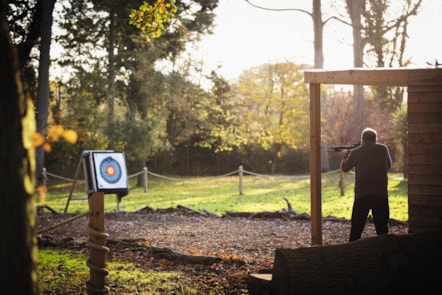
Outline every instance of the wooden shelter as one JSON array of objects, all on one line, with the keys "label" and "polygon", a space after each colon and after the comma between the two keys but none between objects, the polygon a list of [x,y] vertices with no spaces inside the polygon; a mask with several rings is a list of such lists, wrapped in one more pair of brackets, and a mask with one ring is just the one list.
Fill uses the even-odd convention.
[{"label": "wooden shelter", "polygon": [[388,68],[380,68],[378,69],[357,69],[333,71],[321,70],[309,70],[304,73],[304,81],[310,84],[310,156],[311,190],[311,233],[312,245],[322,245],[322,230],[321,159],[321,134],[320,123],[321,111],[320,106],[321,84],[334,84],[380,86],[400,86],[407,87],[408,97],[407,101],[408,107],[408,191],[409,233],[425,232],[435,230],[442,230],[442,68],[414,69],[402,68],[398,69]]}]

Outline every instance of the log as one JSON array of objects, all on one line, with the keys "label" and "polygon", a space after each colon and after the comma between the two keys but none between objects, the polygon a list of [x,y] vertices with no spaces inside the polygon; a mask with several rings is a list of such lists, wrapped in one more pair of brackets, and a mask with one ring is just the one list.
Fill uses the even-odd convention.
[{"label": "log", "polygon": [[309,219],[310,217],[306,214],[297,214],[293,211],[282,210],[280,211],[273,211],[251,212],[242,212],[226,211],[225,216],[228,217],[235,217],[248,218],[253,219],[251,218],[262,219],[277,219],[275,218],[282,219],[292,220],[305,219]]},{"label": "log", "polygon": [[271,295],[271,288],[272,274],[262,274],[256,273],[258,274],[250,274],[247,279],[248,291],[249,295]]},{"label": "log", "polygon": [[426,233],[403,235],[383,235],[338,245],[291,249],[276,249],[275,258],[271,287],[272,294],[293,294],[374,294],[378,292],[384,294],[409,294],[414,292],[418,294],[426,294],[438,289],[442,275],[442,232],[430,232]]},{"label": "log", "polygon": [[148,248],[150,253],[157,259],[166,259],[172,261],[177,261],[185,263],[193,264],[210,265],[220,262],[221,258],[214,256],[209,256],[193,255],[187,254],[177,251],[175,251],[169,248],[155,247],[150,246],[146,248]]},{"label": "log", "polygon": [[193,255],[184,253],[165,247],[160,247],[148,246],[139,242],[144,240],[142,239],[107,239],[107,244],[123,244],[128,247],[130,247],[135,251],[145,251],[149,253],[157,259],[166,259],[170,261],[175,261],[183,263],[194,264],[207,265],[211,265],[222,261],[222,259],[216,256]]}]

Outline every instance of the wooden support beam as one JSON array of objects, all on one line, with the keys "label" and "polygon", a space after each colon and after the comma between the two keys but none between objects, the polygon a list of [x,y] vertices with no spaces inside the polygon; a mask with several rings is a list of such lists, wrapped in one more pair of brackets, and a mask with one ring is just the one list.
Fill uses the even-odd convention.
[{"label": "wooden support beam", "polygon": [[321,116],[320,107],[320,84],[312,83],[310,86],[310,164],[311,186],[311,240],[312,245],[322,245],[322,207],[321,184],[321,135],[320,120]]},{"label": "wooden support beam", "polygon": [[377,86],[404,86],[404,87],[412,85],[442,85],[442,68],[428,69],[388,68],[377,68],[373,69],[355,68],[356,69],[344,70],[317,70],[319,69],[308,70],[304,72],[304,81],[307,83],[330,84],[360,85]]}]

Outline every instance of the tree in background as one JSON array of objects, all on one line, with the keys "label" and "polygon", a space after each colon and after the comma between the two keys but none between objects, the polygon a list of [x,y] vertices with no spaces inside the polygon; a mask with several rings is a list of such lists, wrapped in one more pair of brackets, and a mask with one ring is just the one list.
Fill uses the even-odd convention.
[{"label": "tree in background", "polygon": [[[322,114],[321,121],[322,119],[323,140],[328,146],[333,144],[338,145],[348,145],[356,143],[360,140],[360,131],[355,130],[355,125],[360,121],[354,117],[353,96],[351,90],[342,88],[337,90],[337,86],[327,85],[323,91],[321,103]],[[378,141],[389,145],[393,160],[395,155],[393,146],[395,135],[391,124],[387,123],[391,121],[392,115],[389,109],[384,108],[382,104],[374,98],[371,88],[368,87],[364,96],[366,97],[365,107],[362,114],[366,126],[372,127],[378,131],[379,135]],[[339,163],[340,157],[332,155],[331,159],[333,168],[339,168]]]},{"label": "tree in background", "polygon": [[[244,1],[257,8],[272,11],[294,11],[306,14],[312,17],[313,23],[314,49],[314,68],[323,68],[323,56],[322,39],[324,26],[331,20],[336,20],[347,25],[351,26],[353,35],[353,61],[354,67],[374,66],[381,67],[406,66],[409,61],[403,56],[406,45],[408,23],[410,18],[418,13],[423,0],[404,0],[399,3],[388,0],[346,0],[344,4],[347,13],[350,20],[343,16],[338,2],[332,4],[332,9],[336,10],[335,14],[323,21],[321,0],[312,0],[312,12],[297,8],[279,8],[263,7],[255,4],[248,0]],[[356,84],[353,88],[353,114],[351,136],[355,137],[369,123],[364,115],[365,110],[364,87]],[[404,95],[404,89],[400,87],[373,87],[372,92],[383,108],[393,113],[401,106]],[[322,155],[327,157],[327,153]]]},{"label": "tree in background", "polygon": [[[403,57],[407,35],[407,30],[408,22],[411,17],[416,15],[423,0],[417,0],[413,1],[405,0],[401,3],[393,3],[389,0],[346,0],[347,10],[350,20],[353,33],[353,41],[354,67],[361,67],[373,65],[372,61],[368,57],[365,61],[363,56],[374,57],[374,66],[379,67],[387,66],[384,59],[389,55],[390,59],[388,66],[405,66]],[[361,131],[365,124],[362,114],[364,111],[364,92],[363,87],[359,85],[354,85],[354,109],[355,117],[361,119],[355,127]],[[391,91],[389,94],[386,88],[378,88],[377,92],[380,99],[386,99],[385,96],[389,96],[387,104],[396,107],[401,106],[399,101],[402,97],[400,91]],[[399,42],[400,46],[396,46]]]},{"label": "tree in background", "polygon": [[200,139],[198,146],[212,149],[215,153],[228,152],[244,147],[247,142],[247,138],[240,132],[244,123],[241,110],[238,106],[239,102],[228,82],[222,77],[217,74],[213,71],[208,78],[212,81],[213,85],[210,91],[207,95],[211,97],[209,103],[206,107],[208,111],[205,113],[203,118],[204,124],[196,131]]},{"label": "tree in background", "polygon": [[[396,144],[397,150],[398,165],[397,169],[403,171],[403,176],[406,180],[408,177],[408,156],[407,158],[408,152],[408,123],[407,108],[403,107],[398,109],[395,113],[393,117],[392,131],[394,136],[394,140]],[[399,160],[402,159],[402,161]]]},{"label": "tree in background", "polygon": [[359,140],[359,137],[353,137],[353,131],[355,122],[352,114],[353,110],[352,103],[352,94],[350,90],[341,88],[339,89],[331,85],[324,85],[321,103],[322,115],[322,120],[323,140],[329,145],[346,145],[351,144]]},{"label": "tree in background", "polygon": [[276,165],[280,158],[286,154],[289,149],[306,148],[308,144],[308,112],[308,91],[306,86],[303,82],[303,75],[301,70],[307,67],[289,62],[262,65],[243,72],[236,87],[236,95],[240,97],[239,105],[242,121],[242,132],[248,140],[247,145],[256,145],[270,152],[271,156],[268,160],[271,174],[276,172]]},{"label": "tree in background", "polygon": [[[61,25],[64,33],[59,39],[69,55],[64,56],[63,66],[73,69],[76,80],[95,74],[106,75],[107,86],[90,90],[91,94],[95,91],[96,108],[89,112],[99,112],[102,116],[107,113],[107,119],[97,126],[88,126],[97,131],[87,130],[90,135],[104,134],[107,141],[106,148],[119,149],[123,146],[128,150],[128,157],[137,161],[140,169],[144,166],[146,161],[157,152],[170,152],[171,145],[167,140],[175,138],[174,134],[165,135],[169,131],[173,131],[171,118],[175,118],[171,113],[172,100],[180,99],[172,83],[178,83],[178,88],[182,85],[174,72],[164,74],[159,72],[159,64],[167,60],[173,64],[189,42],[195,42],[201,35],[210,33],[214,17],[213,11],[219,1],[202,1],[178,2],[176,14],[171,22],[165,26],[161,35],[147,42],[145,36],[141,34],[137,27],[130,24],[129,15],[138,15],[131,9],[140,5],[138,1],[90,1],[85,0],[66,3],[65,12],[68,16]],[[144,148],[128,148],[127,144],[122,145],[122,134],[137,134],[137,138],[131,139],[125,138],[131,142],[146,143]],[[128,117],[134,118],[133,122],[145,121],[145,123],[132,125],[125,123]],[[71,101],[82,100],[89,97],[75,96]],[[138,128],[144,126],[142,131],[122,129],[118,128]],[[153,6],[156,2],[161,6],[164,1],[149,1]],[[99,79],[93,79],[89,81],[84,80],[83,86]],[[103,122],[107,122],[107,128],[102,130]],[[141,138],[147,139],[143,142],[139,141],[141,133]],[[145,8],[143,3],[139,11]],[[136,155],[129,154],[136,151]]]},{"label": "tree in background", "polygon": [[279,8],[265,7],[257,5],[253,3],[249,0],[244,0],[249,4],[254,7],[260,9],[279,12],[290,11],[306,14],[312,18],[313,27],[313,31],[314,43],[313,41],[314,49],[314,68],[323,68],[324,61],[323,46],[323,30],[326,23],[333,18],[329,18],[323,22],[322,5],[321,0],[312,0],[312,8],[311,12],[307,10],[299,8]]}]

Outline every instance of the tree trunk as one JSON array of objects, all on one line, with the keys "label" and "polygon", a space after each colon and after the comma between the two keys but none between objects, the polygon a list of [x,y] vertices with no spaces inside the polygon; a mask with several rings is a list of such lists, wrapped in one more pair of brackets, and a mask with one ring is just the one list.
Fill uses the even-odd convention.
[{"label": "tree trunk", "polygon": [[321,6],[321,0],[313,0],[312,15],[313,19],[314,33],[314,68],[321,69],[323,68],[324,61],[323,50],[323,26]]},{"label": "tree trunk", "polygon": [[115,29],[116,16],[112,7],[109,13],[109,35],[108,58],[108,82],[107,97],[109,113],[108,114],[108,132],[109,137],[108,148],[113,151],[115,145],[114,126],[114,119],[115,113],[114,109],[115,97],[114,99],[115,91],[115,58],[114,54],[115,44],[115,35],[116,27]]},{"label": "tree trunk", "polygon": [[[137,186],[142,187],[140,186],[144,186],[144,174],[145,173],[141,174],[137,177]],[[143,171],[146,166],[145,161],[144,159],[140,159],[136,162],[138,162],[138,168],[141,170],[139,171]]]},{"label": "tree trunk", "polygon": [[36,212],[33,196],[35,177],[35,155],[31,140],[32,133],[35,129],[35,118],[32,103],[28,92],[26,92],[20,77],[17,53],[11,41],[5,15],[8,8],[6,0],[0,0],[0,90],[2,94],[0,98],[0,185],[2,192],[0,197],[1,219],[0,223],[2,235],[0,245],[0,264],[3,269],[0,279],[0,286],[2,294],[38,294],[37,270],[36,266],[37,256],[37,247],[34,227]]},{"label": "tree trunk", "polygon": [[277,249],[272,279],[272,294],[365,294],[430,294],[439,287],[439,283],[442,273],[442,232],[431,232],[421,234],[397,236],[393,235],[385,235],[333,246],[327,246],[292,249]]},{"label": "tree trunk", "polygon": [[[48,1],[42,1],[41,20],[40,28],[41,32],[41,37],[38,81],[36,109],[37,132],[44,136],[46,135],[46,130],[49,111],[49,78],[50,56],[51,35],[52,19],[52,15],[55,3],[55,0]],[[42,171],[44,167],[44,151],[42,147],[36,148],[36,157],[37,167],[36,171],[38,184],[41,184],[43,180]]]},{"label": "tree trunk", "polygon": [[[361,20],[363,3],[366,0],[346,0],[349,15],[352,23],[353,41],[354,67],[357,68],[363,68],[363,52],[364,46],[362,36],[362,24]],[[361,132],[364,122],[362,121],[365,116],[363,116],[364,100],[363,85],[354,85],[353,88],[354,93],[353,96],[353,102],[354,118],[359,118],[355,122],[354,131]]]}]

